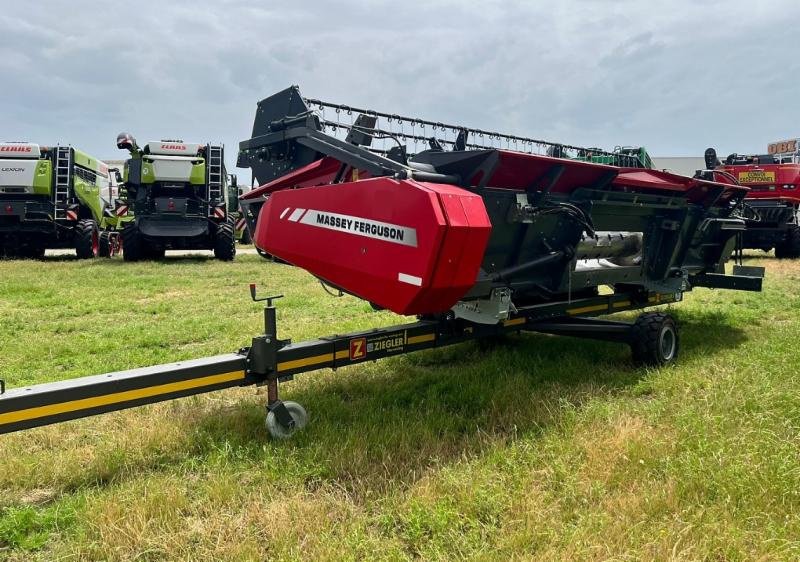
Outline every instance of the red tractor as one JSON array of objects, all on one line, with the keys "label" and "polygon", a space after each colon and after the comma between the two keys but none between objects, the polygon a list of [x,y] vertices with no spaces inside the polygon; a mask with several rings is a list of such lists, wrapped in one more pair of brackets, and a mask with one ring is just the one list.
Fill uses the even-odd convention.
[{"label": "red tractor", "polygon": [[712,148],[706,149],[705,158],[708,178],[720,181],[731,181],[750,188],[745,202],[750,213],[746,221],[746,229],[742,236],[741,247],[768,251],[774,248],[776,257],[780,259],[800,258],[800,152],[798,148],[799,139],[770,143],[766,155],[749,155],[731,154],[721,162]]}]

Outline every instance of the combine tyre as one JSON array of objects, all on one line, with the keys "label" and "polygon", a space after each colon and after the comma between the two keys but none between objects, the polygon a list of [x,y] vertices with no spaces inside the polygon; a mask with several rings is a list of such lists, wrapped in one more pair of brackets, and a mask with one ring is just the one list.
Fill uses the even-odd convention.
[{"label": "combine tyre", "polygon": [[224,261],[230,261],[234,259],[236,254],[234,225],[229,218],[227,221],[219,225],[216,232],[213,251],[215,258]]},{"label": "combine tyre", "polygon": [[78,222],[75,228],[75,248],[78,259],[90,259],[98,256],[99,252],[99,236],[97,224],[93,219],[85,219]]},{"label": "combine tyre", "polygon": [[775,256],[780,259],[793,259],[800,258],[800,226],[794,224],[788,231],[783,241],[776,245],[775,250]]},{"label": "combine tyre", "polygon": [[146,248],[135,222],[131,222],[124,226],[122,234],[123,259],[126,261],[137,261],[146,258]]}]

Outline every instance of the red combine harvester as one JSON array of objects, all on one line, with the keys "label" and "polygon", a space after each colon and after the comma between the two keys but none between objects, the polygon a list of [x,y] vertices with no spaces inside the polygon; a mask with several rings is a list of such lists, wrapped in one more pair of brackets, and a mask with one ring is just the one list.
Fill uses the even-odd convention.
[{"label": "red combine harvester", "polygon": [[746,229],[742,236],[741,247],[751,249],[774,250],[777,258],[800,258],[800,151],[798,147],[799,139],[769,143],[767,155],[747,155],[731,154],[723,161],[718,160],[716,152],[713,148],[706,149],[705,158],[707,170],[701,177],[724,182],[731,181],[750,188],[746,200],[747,210],[752,211],[746,217]]},{"label": "red combine harvester", "polygon": [[259,248],[318,277],[325,284],[402,315],[416,315],[415,321],[296,343],[278,337],[274,297],[257,298],[255,285],[250,286],[253,300],[266,300],[264,335],[253,338],[250,346],[226,355],[13,390],[0,396],[0,432],[7,432],[178,397],[251,384],[268,386],[267,426],[272,436],[287,437],[307,422],[302,406],[278,399],[278,384],[306,371],[340,367],[421,350],[525,331],[615,341],[630,345],[635,361],[658,366],[674,361],[680,348],[676,322],[666,312],[644,312],[632,323],[595,317],[680,301],[694,286],[759,291],[764,269],[735,266],[730,276],[724,268],[746,223],[740,214],[748,188],[646,169],[636,156],[612,153],[602,155],[615,165],[586,162],[587,149],[352,108],[304,98],[294,86],[259,102],[251,140],[240,143],[239,166],[249,166],[262,186],[242,197],[241,202]]}]

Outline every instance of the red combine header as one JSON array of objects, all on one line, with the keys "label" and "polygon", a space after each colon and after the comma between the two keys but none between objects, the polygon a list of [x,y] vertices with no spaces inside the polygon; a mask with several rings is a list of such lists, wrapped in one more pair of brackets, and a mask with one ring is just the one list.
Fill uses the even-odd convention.
[{"label": "red combine header", "polygon": [[694,286],[759,291],[764,269],[735,266],[731,275],[724,268],[746,223],[742,215],[748,187],[679,176],[646,168],[635,154],[599,151],[305,99],[294,86],[259,102],[251,139],[241,142],[238,165],[249,167],[262,186],[243,196],[241,202],[259,248],[318,277],[325,284],[402,315],[416,315],[416,321],[296,343],[278,336],[274,296],[259,298],[251,285],[251,298],[266,301],[264,334],[253,338],[250,346],[231,354],[9,391],[0,397],[0,434],[177,397],[252,384],[268,386],[267,426],[272,436],[287,437],[307,423],[304,408],[279,399],[278,384],[302,373],[524,331],[606,340],[628,344],[636,362],[659,366],[676,360],[680,346],[676,323],[666,312],[642,312],[633,323],[596,317],[680,301]]},{"label": "red combine header", "polygon": [[[305,98],[293,87],[260,102],[252,139],[241,143],[239,164],[250,166],[262,186],[242,198],[254,220],[255,244],[268,253],[307,270],[328,284],[400,314],[429,314],[449,312],[478,321],[475,311],[486,311],[485,323],[500,321],[514,308],[560,296],[568,301],[576,291],[593,291],[601,284],[678,292],[693,286],[720,286],[731,282],[719,273],[745,223],[739,213],[748,189],[646,169],[635,159],[617,166],[579,161],[579,148],[487,132],[363,110],[346,125],[323,118],[324,109],[336,115],[355,110]],[[408,129],[421,129],[424,123],[441,132],[451,130],[455,139],[417,138],[425,150],[411,154],[401,140],[409,141]],[[491,139],[500,148],[469,143],[476,135]],[[375,139],[398,139],[387,151],[374,146]],[[376,125],[381,114],[394,131]],[[344,141],[329,133],[345,129]]]},{"label": "red combine header", "polygon": [[800,258],[800,151],[798,147],[799,139],[769,143],[767,155],[747,155],[731,154],[722,161],[718,160],[715,149],[708,149],[705,154],[706,166],[715,173],[707,173],[704,177],[720,181],[730,181],[750,188],[747,198],[746,230],[742,238],[741,247],[768,251],[774,249],[777,258]]}]

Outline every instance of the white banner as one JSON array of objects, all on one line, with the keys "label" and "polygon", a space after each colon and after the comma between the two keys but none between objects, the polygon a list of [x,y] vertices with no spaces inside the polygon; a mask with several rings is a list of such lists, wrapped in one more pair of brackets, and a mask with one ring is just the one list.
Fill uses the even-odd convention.
[{"label": "white banner", "polygon": [[328,229],[402,245],[413,247],[417,247],[417,236],[416,229],[384,222],[349,215],[313,210],[296,209],[288,214],[289,209],[285,209],[280,218],[286,218],[290,221],[297,222],[311,226]]}]

